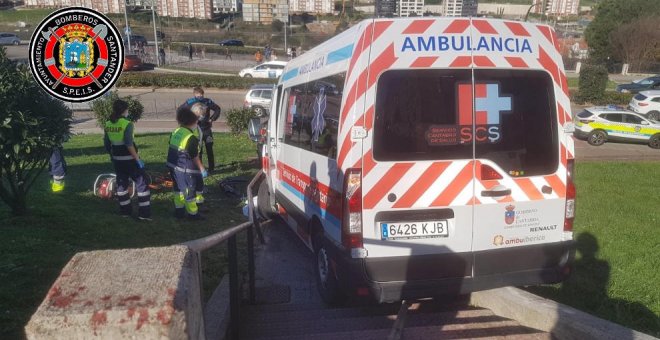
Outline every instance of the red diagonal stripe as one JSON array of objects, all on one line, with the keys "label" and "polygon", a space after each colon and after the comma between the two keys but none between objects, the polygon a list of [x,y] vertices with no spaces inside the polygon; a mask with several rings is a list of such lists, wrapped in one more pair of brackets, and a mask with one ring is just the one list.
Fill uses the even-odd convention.
[{"label": "red diagonal stripe", "polygon": [[491,24],[484,20],[472,20],[472,25],[480,32],[484,34],[498,34],[498,33]]},{"label": "red diagonal stripe", "polygon": [[510,22],[505,22],[505,24],[511,31],[514,35],[519,36],[530,36],[529,32],[524,28],[522,24],[518,23]]},{"label": "red diagonal stripe", "polygon": [[410,67],[429,67],[433,65],[433,64],[439,57],[435,56],[437,57],[420,57],[415,60],[411,65]]},{"label": "red diagonal stripe", "polygon": [[366,195],[364,198],[364,205],[366,209],[373,209],[392,188],[397,183],[401,180],[401,179],[413,165],[415,163],[397,163],[390,168],[387,172],[374,186]]},{"label": "red diagonal stripe", "polygon": [[349,66],[348,74],[349,78],[352,73],[353,68],[357,60],[364,51],[370,46],[372,42],[379,38],[382,34],[392,23],[392,21],[379,21],[374,24],[369,24],[365,29],[358,42]]},{"label": "red diagonal stripe", "polygon": [[569,90],[567,82],[566,74],[565,73],[560,71],[560,75],[561,87],[564,92],[568,97],[569,95]]},{"label": "red diagonal stripe", "polygon": [[479,67],[494,67],[495,65],[490,58],[489,58],[485,56],[475,56],[473,57],[474,63],[475,65]]},{"label": "red diagonal stripe", "polygon": [[528,66],[526,62],[522,58],[518,57],[505,57],[505,58],[510,65],[514,67],[521,68],[528,68]]},{"label": "red diagonal stripe", "polygon": [[[561,120],[559,121],[563,120],[564,122],[568,122],[572,121],[572,117],[571,119],[570,115],[558,101],[557,105],[559,109],[559,114],[564,117],[559,119]],[[561,124],[564,125],[564,123]]]},{"label": "red diagonal stripe", "polygon": [[450,67],[467,67],[471,65],[472,63],[472,58],[468,56],[462,56],[455,58],[450,65]]},{"label": "red diagonal stripe", "polygon": [[544,198],[542,193],[538,190],[532,181],[528,178],[518,178],[516,179],[515,180],[516,184],[520,187],[530,200],[539,200]]},{"label": "red diagonal stripe", "polygon": [[540,25],[536,25],[539,30],[554,47],[554,43],[553,41],[551,32],[549,27]]},{"label": "red diagonal stripe", "polygon": [[414,20],[403,32],[403,34],[420,34],[425,32],[435,21],[436,20]]},{"label": "red diagonal stripe", "polygon": [[390,67],[398,59],[395,55],[394,43],[392,43],[376,58],[372,60],[369,66],[369,76],[368,89],[372,86],[382,71]]},{"label": "red diagonal stripe", "polygon": [[470,24],[469,20],[462,19],[458,19],[456,20],[455,20],[445,29],[443,33],[462,33],[468,28]]},{"label": "red diagonal stripe", "polygon": [[539,47],[539,57],[538,59],[540,63],[552,76],[556,84],[561,86],[559,82],[559,72],[557,64],[555,63],[549,55],[543,48]]},{"label": "red diagonal stripe", "polygon": [[469,162],[460,172],[456,177],[445,189],[432,203],[431,206],[449,206],[451,203],[460,193],[473,179],[473,162]]},{"label": "red diagonal stripe", "polygon": [[565,115],[563,107],[558,103],[557,102],[558,112],[558,118],[560,125],[560,127],[564,125],[565,121]]},{"label": "red diagonal stripe", "polygon": [[367,110],[365,114],[365,128],[368,132],[369,131],[373,128],[374,117],[374,113],[375,109],[374,105],[371,105]]},{"label": "red diagonal stripe", "polygon": [[[397,58],[394,54],[394,44],[390,44],[390,46],[383,51],[378,57],[372,60],[368,68],[363,71],[351,88],[344,105],[344,108],[341,114],[340,123],[341,128],[343,129],[344,122],[357,99],[370,87],[371,87],[377,78],[381,71],[388,68],[395,62]],[[368,80],[368,86],[364,83]]]},{"label": "red diagonal stripe", "polygon": [[555,193],[560,197],[566,197],[566,191],[565,184],[561,181],[557,175],[549,175],[551,176],[546,176],[544,177],[545,179],[552,188]]},{"label": "red diagonal stripe", "polygon": [[362,159],[363,163],[362,164],[362,168],[363,176],[365,176],[375,167],[376,163],[373,158],[373,153],[371,149],[367,151]]},{"label": "red diagonal stripe", "polygon": [[338,157],[337,163],[339,168],[342,168],[344,161],[350,150],[354,144],[355,143],[350,140],[351,136],[350,130],[349,132],[341,145],[340,151]]},{"label": "red diagonal stripe", "polygon": [[393,206],[395,208],[407,208],[412,207],[415,203],[441,175],[451,163],[449,162],[436,162],[426,169],[404,195],[399,198]]},{"label": "red diagonal stripe", "polygon": [[559,43],[559,41],[557,37],[556,32],[554,29],[551,29],[550,32],[551,32],[552,40],[554,44],[555,48],[557,52],[561,53],[560,49],[561,47]]},{"label": "red diagonal stripe", "polygon": [[567,151],[564,145],[560,143],[561,147],[560,151],[561,157],[561,162],[565,167],[567,163]]}]

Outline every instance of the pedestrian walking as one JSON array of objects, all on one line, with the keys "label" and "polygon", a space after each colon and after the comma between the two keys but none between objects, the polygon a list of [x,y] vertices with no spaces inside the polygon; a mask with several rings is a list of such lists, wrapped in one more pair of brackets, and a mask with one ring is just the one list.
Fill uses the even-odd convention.
[{"label": "pedestrian walking", "polygon": [[146,178],[144,162],[140,159],[137,146],[134,140],[134,124],[130,120],[126,118],[128,113],[128,102],[121,100],[116,100],[113,104],[110,119],[105,123],[104,144],[106,150],[110,153],[116,176],[117,189],[116,196],[118,200],[120,208],[120,215],[125,216],[131,216],[132,212],[131,199],[129,193],[129,177],[136,184],[138,199],[138,220],[151,220],[150,197],[150,193]]},{"label": "pedestrian walking", "polygon": [[[209,98],[204,98],[204,89],[200,87],[193,88],[193,97],[188,99],[181,107],[186,107],[189,109],[196,103],[200,102],[208,108],[203,116],[200,117],[198,124],[202,131],[202,139],[201,141],[204,145],[206,149],[208,164],[207,168],[210,172],[214,171],[215,167],[213,148],[213,142],[212,123],[218,119],[221,113],[221,108]],[[203,152],[200,152],[200,159],[203,159]]]},{"label": "pedestrian walking", "polygon": [[292,47],[291,50],[291,59],[292,59],[296,58],[297,54],[296,51],[296,47]]},{"label": "pedestrian walking", "polygon": [[159,49],[159,57],[160,63],[161,65],[165,65],[166,57],[164,49],[161,46]]},{"label": "pedestrian walking", "polygon": [[192,61],[193,59],[193,54],[194,50],[191,43],[189,43],[188,46],[189,61]]},{"label": "pedestrian walking", "polygon": [[232,56],[229,48],[227,46],[225,49],[225,60],[227,59],[232,60]]},{"label": "pedestrian walking", "polygon": [[187,217],[194,220],[202,220],[196,200],[197,175],[203,179],[207,177],[208,173],[201,161],[199,154],[199,139],[195,137],[193,131],[197,129],[197,125],[198,117],[187,107],[180,107],[177,111],[176,118],[180,126],[172,132],[169,141],[169,145],[167,159],[167,166],[173,181],[173,185],[175,212],[175,217],[180,218]]},{"label": "pedestrian walking", "polygon": [[257,64],[261,63],[263,61],[263,57],[260,50],[258,50],[255,54],[255,60]]},{"label": "pedestrian walking", "polygon": [[60,145],[56,147],[54,147],[49,158],[49,173],[52,178],[50,182],[51,186],[51,191],[54,193],[58,193],[63,191],[65,187],[66,166],[66,162],[63,153],[63,149]]},{"label": "pedestrian walking", "polygon": [[265,46],[264,51],[264,59],[267,61],[271,60],[271,56],[272,50],[270,45],[269,44]]}]

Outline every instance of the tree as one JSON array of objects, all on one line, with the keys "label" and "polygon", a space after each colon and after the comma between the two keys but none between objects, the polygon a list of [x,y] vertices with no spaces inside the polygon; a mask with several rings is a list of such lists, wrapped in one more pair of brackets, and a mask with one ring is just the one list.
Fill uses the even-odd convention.
[{"label": "tree", "polygon": [[54,147],[61,145],[69,137],[72,118],[72,112],[63,103],[44,92],[37,84],[26,66],[17,67],[15,63],[8,59],[4,48],[0,48],[0,199],[11,208],[13,215],[24,215],[27,210],[27,194],[39,176],[47,166],[49,157]]},{"label": "tree", "polygon": [[281,21],[277,19],[276,19],[272,21],[271,26],[271,30],[274,32],[280,32],[282,31],[284,27],[284,23]]},{"label": "tree", "polygon": [[585,32],[585,37],[589,45],[590,53],[590,57],[594,63],[603,63],[607,62],[609,57],[610,62],[621,61],[615,55],[610,38],[610,34],[620,26],[643,16],[653,16],[657,17],[660,13],[660,1],[654,0],[603,0],[595,6],[596,15],[594,19],[587,28]]},{"label": "tree", "polygon": [[128,114],[127,118],[131,121],[135,122],[139,120],[142,116],[144,108],[141,102],[131,96],[120,98],[117,91],[113,91],[94,101],[92,105],[92,110],[97,120],[97,125],[100,127],[104,127],[112,112],[112,106],[115,100],[122,99],[128,103]]},{"label": "tree", "polygon": [[642,72],[647,65],[655,61],[656,56],[660,56],[660,29],[658,29],[658,18],[654,17],[643,17],[626,24],[621,25],[610,34],[610,43],[613,48],[613,52],[615,57],[630,65],[629,68],[630,71]]}]

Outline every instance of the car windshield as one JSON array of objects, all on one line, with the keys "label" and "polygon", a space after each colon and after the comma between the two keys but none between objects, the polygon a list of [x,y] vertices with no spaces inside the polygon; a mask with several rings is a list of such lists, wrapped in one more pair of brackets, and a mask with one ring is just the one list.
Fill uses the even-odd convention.
[{"label": "car windshield", "polygon": [[643,79],[638,82],[638,84],[643,85],[650,85],[654,83],[652,82],[654,82],[652,78],[645,78],[647,79]]},{"label": "car windshield", "polygon": [[646,96],[640,93],[633,97],[637,100],[640,101],[646,100],[647,98]]}]

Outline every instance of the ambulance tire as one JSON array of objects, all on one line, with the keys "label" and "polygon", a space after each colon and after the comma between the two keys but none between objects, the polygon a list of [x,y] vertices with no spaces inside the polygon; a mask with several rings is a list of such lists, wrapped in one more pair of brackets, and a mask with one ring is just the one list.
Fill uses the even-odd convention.
[{"label": "ambulance tire", "polygon": [[587,138],[587,141],[590,145],[597,146],[603,145],[607,140],[607,134],[605,131],[601,130],[595,130],[591,132],[590,132]]},{"label": "ambulance tire", "polygon": [[258,190],[257,203],[257,209],[259,214],[265,219],[274,219],[277,215],[276,211],[273,207],[271,196],[270,192],[269,192],[267,180],[264,179],[261,183]]},{"label": "ambulance tire", "polygon": [[649,146],[652,148],[656,149],[660,149],[660,133],[652,136],[649,141]]},{"label": "ambulance tire", "polygon": [[339,284],[336,277],[336,274],[330,261],[330,256],[327,247],[327,243],[324,239],[322,230],[313,236],[314,253],[315,253],[314,261],[315,275],[317,287],[320,295],[322,299],[327,305],[334,306],[340,305],[343,301],[343,295],[339,288]]}]

